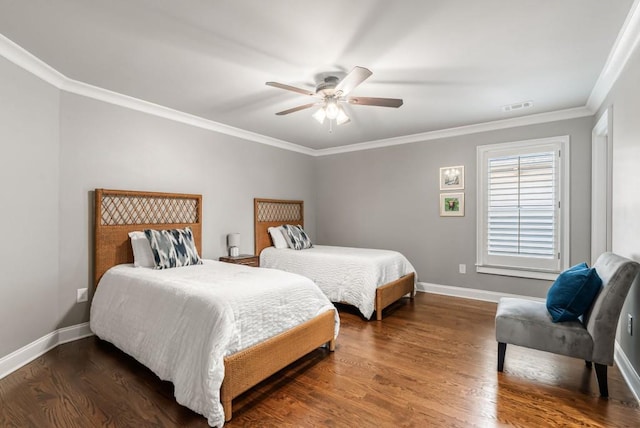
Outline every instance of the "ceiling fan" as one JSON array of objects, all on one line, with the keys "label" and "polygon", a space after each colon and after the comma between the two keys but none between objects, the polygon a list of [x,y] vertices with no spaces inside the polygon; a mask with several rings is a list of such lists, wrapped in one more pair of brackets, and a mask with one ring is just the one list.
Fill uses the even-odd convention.
[{"label": "ceiling fan", "polygon": [[371,71],[363,67],[355,66],[343,79],[330,75],[317,84],[315,92],[276,82],[266,82],[266,85],[291,91],[320,99],[317,101],[278,112],[276,115],[285,115],[316,106],[322,106],[312,116],[322,124],[328,118],[331,123],[335,119],[337,126],[350,122],[350,119],[342,107],[342,103],[361,105],[389,107],[399,108],[403,103],[403,99],[363,97],[348,96],[354,89],[372,75]]}]

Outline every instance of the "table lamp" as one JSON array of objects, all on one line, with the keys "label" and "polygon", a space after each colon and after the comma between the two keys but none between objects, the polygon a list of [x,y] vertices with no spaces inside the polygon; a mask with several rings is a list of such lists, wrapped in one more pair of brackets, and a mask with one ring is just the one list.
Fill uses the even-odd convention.
[{"label": "table lamp", "polygon": [[233,257],[237,257],[239,255],[240,235],[239,233],[231,233],[227,235],[227,243],[229,251],[229,256]]}]

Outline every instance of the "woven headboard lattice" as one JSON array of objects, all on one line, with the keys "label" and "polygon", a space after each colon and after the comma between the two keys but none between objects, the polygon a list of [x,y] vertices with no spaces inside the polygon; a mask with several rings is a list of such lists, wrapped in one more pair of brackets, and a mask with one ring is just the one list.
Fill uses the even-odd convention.
[{"label": "woven headboard lattice", "polygon": [[144,196],[124,194],[107,195],[102,196],[102,207],[100,220],[102,225],[156,224],[161,223],[165,224],[184,223],[197,223],[199,219],[198,206],[198,200],[178,197],[154,196]]},{"label": "woven headboard lattice", "polygon": [[289,202],[286,201],[282,202],[274,202],[261,200],[257,200],[256,204],[257,210],[257,221],[262,222],[272,222],[277,221],[290,222],[294,222],[302,220],[302,206],[301,201]]},{"label": "woven headboard lattice", "polygon": [[304,226],[304,202],[297,200],[285,200],[263,199],[256,198],[254,201],[254,223],[255,245],[255,254],[258,256],[263,249],[272,245],[270,237],[268,233],[268,228],[285,224],[294,224]]}]

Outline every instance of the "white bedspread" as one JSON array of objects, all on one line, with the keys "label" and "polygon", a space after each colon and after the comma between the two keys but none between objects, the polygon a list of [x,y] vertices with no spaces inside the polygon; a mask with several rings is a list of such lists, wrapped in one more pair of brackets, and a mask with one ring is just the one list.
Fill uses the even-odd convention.
[{"label": "white bedspread", "polygon": [[357,307],[366,318],[370,318],[375,308],[375,300],[376,288],[415,271],[410,262],[400,252],[385,250],[356,248],[314,245],[313,248],[301,250],[266,248],[260,254],[261,266],[300,274],[312,279],[332,302],[343,302]]},{"label": "white bedspread", "polygon": [[[92,331],[100,338],[110,342],[148,367],[162,379],[173,382],[177,402],[205,416],[211,426],[223,426],[224,418],[219,392],[224,375],[224,357],[246,348],[300,324],[326,311],[335,309],[323,293],[308,278],[283,272],[205,260],[203,265],[158,270],[122,265],[111,268],[102,278],[92,301],[90,323]],[[336,311],[336,336],[339,328],[339,319]]]}]

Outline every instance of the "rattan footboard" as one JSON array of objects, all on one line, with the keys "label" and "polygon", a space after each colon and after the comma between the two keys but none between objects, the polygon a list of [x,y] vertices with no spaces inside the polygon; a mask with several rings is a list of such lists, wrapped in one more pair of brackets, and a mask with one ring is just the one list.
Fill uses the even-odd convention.
[{"label": "rattan footboard", "polygon": [[407,294],[410,294],[410,298],[413,299],[415,292],[415,273],[410,273],[392,282],[381,286],[376,289],[376,298],[375,302],[376,320],[381,321],[382,319],[382,310],[398,300]]},{"label": "rattan footboard", "polygon": [[252,347],[225,358],[225,374],[220,393],[226,421],[230,420],[232,416],[232,400],[239,395],[268,377],[320,346],[327,344],[330,351],[335,349],[334,331],[335,315],[334,311],[328,311],[300,325]]}]

